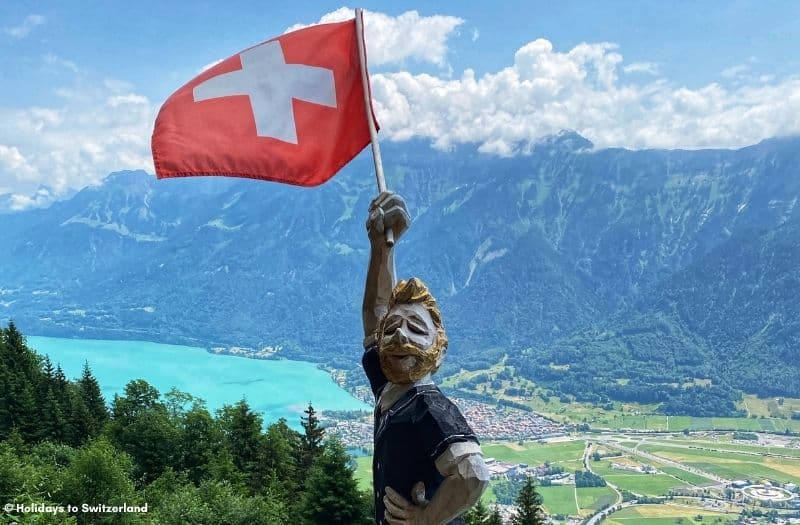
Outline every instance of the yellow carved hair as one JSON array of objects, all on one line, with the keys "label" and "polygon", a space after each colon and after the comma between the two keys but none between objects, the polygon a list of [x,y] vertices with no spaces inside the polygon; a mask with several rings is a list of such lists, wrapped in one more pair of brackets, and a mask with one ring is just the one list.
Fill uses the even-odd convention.
[{"label": "yellow carved hair", "polygon": [[447,350],[448,340],[442,321],[441,314],[435,299],[426,285],[419,279],[415,277],[408,280],[402,280],[398,282],[392,291],[389,301],[387,313],[382,318],[379,324],[378,333],[378,341],[382,338],[388,313],[395,305],[400,304],[419,303],[423,305],[430,314],[437,332],[437,337],[431,350],[435,350],[436,355]]}]

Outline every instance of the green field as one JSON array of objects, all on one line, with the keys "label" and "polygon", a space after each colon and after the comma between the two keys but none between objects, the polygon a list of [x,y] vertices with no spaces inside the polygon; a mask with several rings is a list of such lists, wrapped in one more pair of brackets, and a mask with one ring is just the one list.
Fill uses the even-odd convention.
[{"label": "green field", "polygon": [[[670,431],[733,430],[780,432],[788,430],[800,433],[800,420],[789,419],[794,411],[800,411],[800,399],[785,398],[779,403],[776,398],[762,399],[746,394],[742,401],[737,404],[738,408],[746,411],[751,417],[719,417],[709,418],[685,416],[668,416],[656,413],[661,405],[630,402],[613,402],[613,409],[607,410],[601,406],[583,402],[563,402],[554,396],[544,400],[540,395],[544,390],[533,382],[519,377],[512,380],[501,380],[501,388],[493,388],[489,382],[480,384],[481,391],[497,400],[503,399],[526,405],[538,413],[557,421],[568,424],[588,424],[592,429]],[[443,386],[463,388],[462,382],[483,373],[493,376],[506,369],[505,364],[499,363],[487,370],[463,371],[443,379]],[[523,388],[535,394],[531,396],[521,397],[506,395],[505,390],[509,387]],[[475,385],[465,389],[477,393]],[[696,380],[695,385],[704,383]]]},{"label": "green field", "polygon": [[577,470],[584,470],[583,464],[582,460],[575,460],[573,461],[566,461],[558,462],[558,466],[564,468],[565,472],[573,472]]},{"label": "green field", "polygon": [[576,489],[579,507],[582,511],[587,509],[591,512],[585,514],[592,513],[606,506],[614,505],[618,498],[617,493],[609,487],[584,487]]},{"label": "green field", "polygon": [[757,480],[762,478],[784,482],[800,483],[800,459],[781,458],[701,449],[663,446],[646,444],[640,447],[640,449],[662,457],[683,463],[723,477],[730,480],[743,479]]},{"label": "green field", "polygon": [[594,473],[603,476],[610,474],[628,474],[626,473],[636,474],[632,472],[622,471],[611,467],[611,463],[620,459],[618,458],[614,458],[612,459],[604,459],[597,461],[590,460],[589,465]]},{"label": "green field", "polygon": [[562,403],[552,400],[546,403],[537,398],[528,404],[539,413],[565,423],[587,423],[594,429],[667,431],[676,432],[687,430],[693,431],[714,430],[720,431],[729,430],[780,432],[788,430],[800,433],[800,421],[777,417],[749,418],[717,417],[709,418],[686,416],[668,416],[654,413],[658,406],[636,404],[624,405],[620,408],[608,411],[583,403]]},{"label": "green field", "polygon": [[581,440],[572,441],[549,443],[525,442],[522,446],[512,443],[502,443],[486,444],[482,446],[484,456],[488,458],[494,458],[499,461],[511,463],[523,463],[533,466],[547,462],[554,463],[581,460],[585,446],[585,442]]},{"label": "green field", "polygon": [[737,408],[744,409],[750,416],[761,417],[768,417],[789,418],[796,411],[800,411],[800,399],[784,398],[759,398],[753,395],[745,395],[740,403],[737,404]]},{"label": "green field", "polygon": [[787,430],[800,432],[800,421],[775,416],[785,415],[787,410],[795,407],[794,403],[800,404],[798,400],[787,400],[783,412],[772,412],[770,417],[748,418],[744,417],[734,418],[722,417],[708,418],[685,416],[668,416],[655,413],[659,406],[633,403],[615,403],[615,409],[610,410],[584,403],[562,403],[555,398],[545,402],[537,397],[531,400],[513,399],[518,402],[523,402],[541,414],[566,423],[588,423],[592,428],[618,430],[624,429],[665,431],[736,430],[779,432]]},{"label": "green field", "polygon": [[[632,448],[638,445],[640,450],[730,479],[771,480],[800,483],[800,449],[770,448],[726,442],[730,435],[719,436],[720,441],[712,441],[713,437],[705,437],[703,441],[696,441],[687,436],[677,435],[670,439],[660,437],[653,441],[633,435],[619,437],[626,447]],[[590,462],[592,470],[620,489],[651,496],[668,495],[671,489],[687,486],[704,486],[715,482],[702,476],[671,466],[630,454]],[[582,438],[570,441],[510,443],[489,443],[482,445],[484,455],[507,463],[524,463],[533,466],[546,462],[562,466],[568,473],[583,467],[581,461],[586,443]],[[548,513],[586,517],[605,505],[616,503],[617,495],[610,487],[576,488],[571,485],[539,487]],[[668,523],[675,525],[678,518],[683,518],[687,524],[698,513],[692,510],[686,515],[654,515],[653,507],[669,507],[665,505],[635,507],[647,515],[631,508],[628,514],[616,513],[606,523],[631,525]],[[371,490],[371,457],[356,458],[356,476],[361,490]],[[612,468],[611,462],[636,465],[649,464],[660,470],[660,474],[647,474]],[[487,503],[493,503],[497,500],[490,486],[481,498]],[[683,425],[691,418],[669,418]],[[757,455],[768,451],[789,457]],[[709,425],[712,419],[699,420],[699,424]],[[607,452],[613,449],[600,444],[600,448]],[[710,512],[699,512],[708,517]]]},{"label": "green field", "polygon": [[602,523],[609,525],[699,525],[703,524],[710,525],[716,525],[736,523],[736,518],[724,515],[720,516],[720,521],[715,520],[718,515],[704,515],[703,520],[699,521],[694,520],[696,515],[685,515],[687,516],[667,517],[645,517],[611,518]]},{"label": "green field", "polygon": [[683,470],[679,468],[662,465],[655,465],[658,469],[666,474],[671,475],[689,484],[696,486],[701,486],[709,484],[716,484],[717,482],[708,478]]},{"label": "green field", "polygon": [[708,462],[689,462],[688,465],[710,472],[730,480],[744,479],[748,479],[755,482],[762,480],[773,480],[781,482],[792,482],[796,483],[800,482],[800,477],[787,474],[758,464],[747,463],[724,464]]},{"label": "green field", "polygon": [[[623,456],[605,459],[598,461],[590,461],[590,466],[595,473],[604,477],[611,476],[612,484],[615,476],[627,476],[623,482],[626,487],[633,483],[638,483],[641,481],[632,478],[638,477],[643,479],[655,476],[650,474],[613,468],[611,465],[613,462],[622,463],[630,463],[650,465],[656,468],[672,479],[672,485],[677,486],[688,484],[698,486],[714,483],[714,481],[699,475],[687,472],[679,468],[669,466],[656,462],[642,458],[633,458],[627,454]],[[656,483],[657,488],[664,485],[666,481]],[[627,446],[636,446],[631,443]],[[659,479],[664,480],[663,476]]]},{"label": "green field", "polygon": [[627,490],[639,494],[655,496],[669,494],[670,489],[688,485],[666,474],[651,474],[645,475],[635,474],[621,474],[607,475],[603,476],[606,481],[613,484],[621,489]]},{"label": "green field", "polygon": [[598,461],[590,461],[589,466],[591,467],[592,471],[601,476],[610,475],[621,475],[646,476],[650,474],[617,468],[613,468],[611,464],[616,462],[617,463],[627,464],[634,463],[635,465],[650,464],[647,461],[641,462],[637,459],[632,460],[630,456],[626,455],[624,456],[611,458]]},{"label": "green field", "polygon": [[[511,463],[524,463],[534,466],[547,462],[562,465],[567,472],[582,468],[581,460],[585,446],[585,442],[581,440],[570,441],[549,443],[527,442],[520,446],[515,443],[489,443],[482,446],[483,453],[486,458],[494,458],[499,461]],[[357,467],[355,474],[359,487],[364,490],[371,490],[372,471],[371,470],[371,457],[360,457],[355,459]],[[573,506],[574,508],[574,486],[572,490]],[[494,501],[493,493],[491,499],[486,501]]]},{"label": "green field", "polygon": [[[695,524],[721,524],[735,523],[738,519],[738,515],[731,513],[727,514],[711,512],[705,510],[667,505],[637,505],[625,508],[613,514],[602,523],[609,525],[678,525],[682,523],[686,525]],[[702,520],[694,520],[698,516],[702,516]]]},{"label": "green field", "polygon": [[677,432],[682,431],[686,429],[690,429],[692,425],[692,416],[672,416],[668,418],[668,430],[672,432]]},{"label": "green field", "polygon": [[779,432],[789,431],[800,432],[800,421],[780,418],[745,418],[721,417],[707,418],[687,416],[669,416],[643,413],[637,414],[630,414],[618,411],[605,411],[583,407],[576,410],[567,409],[550,412],[546,410],[540,411],[543,415],[568,423],[587,423],[594,429],[667,431],[678,432],[686,430],[695,431],[706,431],[711,430],[722,431],[729,430]]},{"label": "green field", "polygon": [[537,490],[543,497],[543,504],[547,512],[551,514],[578,515],[578,509],[576,505],[575,487],[571,485],[567,486],[538,487]]},{"label": "green field", "polygon": [[754,445],[748,445],[726,442],[716,442],[696,440],[694,439],[680,440],[679,439],[668,441],[647,441],[652,444],[667,446],[679,444],[680,445],[687,445],[697,448],[709,448],[721,451],[742,452],[752,452],[760,455],[773,454],[796,457],[800,459],[800,448],[770,447]]},{"label": "green field", "polygon": [[355,473],[355,477],[358,483],[359,489],[372,492],[372,470],[371,466],[372,462],[372,457],[359,457],[355,459],[357,467]]}]

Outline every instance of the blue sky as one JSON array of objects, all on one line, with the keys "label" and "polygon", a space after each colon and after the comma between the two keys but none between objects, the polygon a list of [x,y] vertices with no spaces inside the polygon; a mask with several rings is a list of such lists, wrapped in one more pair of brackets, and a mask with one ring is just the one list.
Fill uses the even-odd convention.
[{"label": "blue sky", "polygon": [[[392,2],[364,2],[373,87],[384,140],[425,139],[435,147],[446,148],[461,142],[474,142],[486,155],[522,155],[537,138],[564,128],[575,129],[601,147],[741,147],[771,136],[798,133],[800,123],[800,3],[759,1],[703,2],[520,2],[441,2]],[[62,191],[95,182],[111,171],[129,168],[152,169],[149,159],[149,136],[156,111],[165,98],[209,64],[298,25],[346,17],[345,3],[288,1],[262,2],[5,2],[0,5],[0,46],[6,73],[0,86],[0,192],[29,194],[41,183]]]}]

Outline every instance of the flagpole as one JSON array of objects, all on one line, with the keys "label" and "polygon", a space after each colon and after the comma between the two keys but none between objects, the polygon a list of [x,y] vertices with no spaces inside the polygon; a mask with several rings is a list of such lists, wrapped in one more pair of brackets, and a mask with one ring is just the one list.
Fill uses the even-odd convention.
[{"label": "flagpole", "polygon": [[[363,20],[363,10],[360,8],[355,8],[355,19],[357,35],[359,57],[365,105],[366,117],[368,123],[376,177],[379,193],[386,192],[387,189],[382,165],[382,161],[372,109],[368,73],[367,75],[365,43]],[[394,236],[392,231],[389,227],[385,232],[386,244],[390,247],[394,245]]]}]

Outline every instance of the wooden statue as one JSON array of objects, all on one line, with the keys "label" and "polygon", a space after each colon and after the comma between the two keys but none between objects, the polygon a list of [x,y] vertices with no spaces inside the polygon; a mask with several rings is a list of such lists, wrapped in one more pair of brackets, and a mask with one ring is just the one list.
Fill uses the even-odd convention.
[{"label": "wooden statue", "polygon": [[396,282],[394,263],[394,242],[387,242],[388,232],[398,240],[411,224],[403,198],[389,192],[382,192],[370,205],[367,228],[371,249],[362,310],[365,335],[363,365],[376,399],[373,468],[376,524],[435,525],[464,523],[460,515],[477,501],[488,483],[489,477],[477,438],[459,410],[436,386],[431,378],[443,361],[447,348],[447,340],[437,303],[424,283],[417,278]]}]

